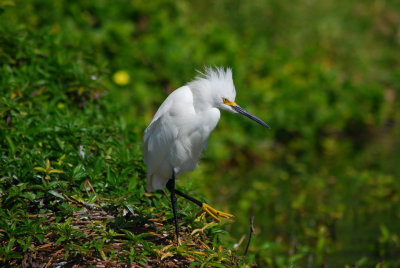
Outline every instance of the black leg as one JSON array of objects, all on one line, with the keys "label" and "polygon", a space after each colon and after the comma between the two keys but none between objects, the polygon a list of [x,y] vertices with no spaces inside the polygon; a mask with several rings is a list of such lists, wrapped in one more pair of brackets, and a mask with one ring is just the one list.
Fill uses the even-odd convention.
[{"label": "black leg", "polygon": [[170,192],[170,194],[172,206],[174,216],[175,226],[176,236],[178,242],[179,240],[179,233],[177,217],[176,205],[177,199],[175,195],[176,190],[175,189],[175,174],[173,170],[172,178],[168,181],[168,182],[166,186],[167,188]]},{"label": "black leg", "polygon": [[192,202],[196,204],[200,207],[202,207],[203,204],[204,203],[184,193],[177,190],[175,190],[175,193],[183,197]]}]

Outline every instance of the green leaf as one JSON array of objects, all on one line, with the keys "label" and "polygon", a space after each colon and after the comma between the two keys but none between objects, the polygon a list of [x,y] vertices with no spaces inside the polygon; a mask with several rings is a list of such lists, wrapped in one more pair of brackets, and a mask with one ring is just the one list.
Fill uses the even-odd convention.
[{"label": "green leaf", "polygon": [[49,171],[49,174],[56,173],[64,173],[64,171],[56,169],[53,169]]},{"label": "green leaf", "polygon": [[46,173],[46,169],[41,167],[34,167],[34,170],[42,171],[40,172]]},{"label": "green leaf", "polygon": [[52,195],[61,199],[65,200],[65,197],[61,194],[58,192],[54,190],[49,190],[48,193],[52,194]]},{"label": "green leaf", "polygon": [[81,164],[80,164],[76,166],[73,171],[73,177],[76,179],[80,179],[86,177],[87,177],[87,172],[85,170],[84,166]]}]

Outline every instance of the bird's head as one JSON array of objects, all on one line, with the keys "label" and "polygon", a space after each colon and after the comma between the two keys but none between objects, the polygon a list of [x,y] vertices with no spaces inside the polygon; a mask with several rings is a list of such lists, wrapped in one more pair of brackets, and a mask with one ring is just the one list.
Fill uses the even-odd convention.
[{"label": "bird's head", "polygon": [[206,67],[204,72],[193,81],[188,84],[194,91],[195,103],[194,101],[195,108],[200,109],[211,107],[213,107],[229,111],[235,113],[239,113],[247,117],[268,128],[270,128],[265,122],[248,112],[235,103],[236,92],[232,77],[232,72],[230,68],[225,69],[222,67],[218,67],[214,69],[210,67]]}]

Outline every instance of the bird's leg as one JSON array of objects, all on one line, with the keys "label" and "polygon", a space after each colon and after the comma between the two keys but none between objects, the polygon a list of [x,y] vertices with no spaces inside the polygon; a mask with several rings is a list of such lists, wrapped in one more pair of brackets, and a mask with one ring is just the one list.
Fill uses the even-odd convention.
[{"label": "bird's leg", "polygon": [[217,221],[219,222],[221,220],[217,217],[229,218],[234,216],[231,214],[220,211],[217,210],[213,208],[206,203],[200,201],[184,193],[177,190],[175,190],[175,193],[193,202],[202,208],[203,212],[207,213]]},{"label": "bird's leg", "polygon": [[179,244],[179,233],[177,217],[176,206],[177,199],[175,195],[176,190],[175,189],[175,173],[173,170],[172,178],[168,181],[166,186],[169,191],[170,191],[170,195],[172,206],[174,217],[175,225],[176,237]]}]

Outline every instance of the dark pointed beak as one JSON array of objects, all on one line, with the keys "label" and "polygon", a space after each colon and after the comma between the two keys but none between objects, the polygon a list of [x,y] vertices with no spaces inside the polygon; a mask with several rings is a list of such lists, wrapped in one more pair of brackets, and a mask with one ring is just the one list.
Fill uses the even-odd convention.
[{"label": "dark pointed beak", "polygon": [[269,129],[271,128],[267,124],[257,117],[248,112],[244,109],[242,108],[238,105],[231,105],[232,109],[233,109],[237,112],[249,118],[263,126],[269,128]]}]

